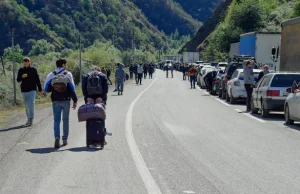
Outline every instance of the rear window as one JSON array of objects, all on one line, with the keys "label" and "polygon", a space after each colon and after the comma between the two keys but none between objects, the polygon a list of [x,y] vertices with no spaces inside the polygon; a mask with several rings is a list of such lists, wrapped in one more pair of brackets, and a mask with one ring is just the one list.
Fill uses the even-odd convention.
[{"label": "rear window", "polygon": [[224,64],[219,64],[218,67],[226,67],[228,65]]},{"label": "rear window", "polygon": [[236,69],[241,69],[244,67],[242,66],[244,65],[240,64],[235,63],[235,64],[230,65],[227,71],[227,75],[229,76],[233,76],[232,75]]},{"label": "rear window", "polygon": [[[254,77],[256,82],[257,81],[259,76],[259,72],[254,72]],[[244,73],[240,73],[239,78],[240,80],[244,80]]]},{"label": "rear window", "polygon": [[294,74],[278,74],[276,75],[275,75],[272,81],[271,86],[272,87],[290,87],[292,86],[294,81],[296,81],[298,84],[300,81],[300,75]]}]

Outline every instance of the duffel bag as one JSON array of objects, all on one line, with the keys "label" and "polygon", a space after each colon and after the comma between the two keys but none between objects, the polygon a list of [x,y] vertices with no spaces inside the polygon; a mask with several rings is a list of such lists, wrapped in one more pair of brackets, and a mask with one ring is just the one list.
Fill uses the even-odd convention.
[{"label": "duffel bag", "polygon": [[104,105],[100,104],[84,104],[86,105],[82,105],[78,110],[78,118],[79,122],[88,121],[86,120],[93,119],[100,119],[105,120],[106,118],[106,113]]}]

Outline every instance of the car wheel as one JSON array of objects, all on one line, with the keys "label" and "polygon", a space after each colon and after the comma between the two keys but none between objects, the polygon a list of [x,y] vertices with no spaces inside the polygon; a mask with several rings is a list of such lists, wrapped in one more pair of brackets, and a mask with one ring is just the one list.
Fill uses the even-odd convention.
[{"label": "car wheel", "polygon": [[230,100],[230,98],[228,92],[226,90],[226,101],[229,102]]},{"label": "car wheel", "polygon": [[221,98],[222,96],[222,92],[219,88],[218,97]]},{"label": "car wheel", "polygon": [[232,92],[231,94],[230,99],[230,104],[235,104],[236,103],[236,99],[232,96]]},{"label": "car wheel", "polygon": [[261,115],[264,119],[265,118],[269,117],[269,110],[264,108],[264,104],[262,101],[262,105],[261,108],[262,106],[261,111]]},{"label": "car wheel", "polygon": [[258,114],[259,109],[257,108],[255,108],[254,103],[252,98],[251,105],[251,113],[254,114]]},{"label": "car wheel", "polygon": [[290,117],[289,111],[289,107],[290,106],[286,105],[284,113],[285,119],[285,123],[288,125],[293,125],[294,124],[294,120],[291,120]]}]

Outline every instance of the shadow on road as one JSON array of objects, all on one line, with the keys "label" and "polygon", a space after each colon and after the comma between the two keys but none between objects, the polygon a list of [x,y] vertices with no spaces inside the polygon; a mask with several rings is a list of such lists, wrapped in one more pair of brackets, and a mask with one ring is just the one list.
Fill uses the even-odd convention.
[{"label": "shadow on road", "polygon": [[26,128],[26,126],[24,125],[19,125],[21,126],[17,126],[5,129],[0,129],[0,134],[2,132],[6,132],[12,130]]},{"label": "shadow on road", "polygon": [[56,148],[49,147],[47,148],[40,148],[32,149],[28,149],[25,151],[35,154],[47,154],[55,152],[61,152],[66,150],[60,150]]},{"label": "shadow on road", "polygon": [[284,116],[283,114],[273,113],[275,114],[270,113],[269,117],[265,118],[261,117],[260,114],[250,114],[253,116],[260,119],[267,121],[282,121],[280,122],[284,121]]},{"label": "shadow on road", "polygon": [[294,130],[300,131],[300,124],[289,125],[285,124],[283,125],[287,128],[290,128]]},{"label": "shadow on road", "polygon": [[82,147],[78,147],[76,148],[72,148],[68,149],[69,151],[76,152],[96,152],[104,149],[100,148],[94,148]]}]

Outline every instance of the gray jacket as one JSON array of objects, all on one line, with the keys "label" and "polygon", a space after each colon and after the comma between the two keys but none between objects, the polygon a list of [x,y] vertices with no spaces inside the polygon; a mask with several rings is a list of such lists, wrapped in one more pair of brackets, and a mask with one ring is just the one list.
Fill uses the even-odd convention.
[{"label": "gray jacket", "polygon": [[244,77],[244,82],[245,84],[249,84],[254,85],[255,83],[254,73],[253,70],[255,66],[255,64],[253,64],[252,68],[248,68],[246,65],[247,63],[246,59],[245,61],[243,61]]}]

